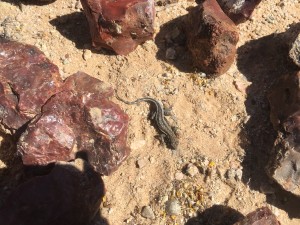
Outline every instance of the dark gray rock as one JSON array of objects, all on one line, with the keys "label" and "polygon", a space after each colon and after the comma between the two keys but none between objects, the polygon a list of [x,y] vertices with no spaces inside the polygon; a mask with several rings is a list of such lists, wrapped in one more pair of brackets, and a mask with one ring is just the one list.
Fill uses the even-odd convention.
[{"label": "dark gray rock", "polygon": [[262,0],[217,0],[223,10],[235,23],[239,23],[243,22],[247,20],[251,17],[252,13],[256,7],[261,1]]}]

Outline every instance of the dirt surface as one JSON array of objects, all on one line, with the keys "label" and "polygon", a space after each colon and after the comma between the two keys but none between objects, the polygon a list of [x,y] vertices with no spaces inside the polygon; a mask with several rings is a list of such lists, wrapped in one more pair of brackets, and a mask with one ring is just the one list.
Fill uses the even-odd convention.
[{"label": "dirt surface", "polygon": [[[220,210],[232,208],[245,215],[260,206],[268,206],[284,225],[300,225],[299,199],[283,191],[268,179],[264,171],[276,134],[273,130],[269,120],[269,109],[266,93],[273,81],[279,76],[289,71],[286,44],[294,34],[300,31],[300,0],[263,0],[254,12],[251,20],[239,25],[240,38],[236,60],[228,72],[220,77],[208,79],[201,73],[192,68],[188,53],[182,48],[174,61],[165,59],[166,47],[164,40],[166,35],[175,32],[179,18],[187,13],[187,9],[193,2],[181,1],[164,6],[157,6],[156,27],[157,35],[154,41],[148,41],[127,56],[116,56],[107,51],[94,51],[90,43],[88,25],[79,2],[75,0],[59,0],[47,5],[25,4],[20,7],[8,1],[0,2],[0,33],[9,38],[37,46],[59,67],[64,78],[78,71],[83,71],[112,85],[122,97],[131,100],[145,96],[156,98],[172,109],[173,116],[169,117],[169,122],[177,128],[180,142],[178,150],[172,151],[168,149],[155,137],[157,133],[147,118],[149,107],[146,103],[135,105],[126,105],[113,98],[129,115],[131,119],[128,136],[131,153],[128,158],[113,175],[104,178],[107,191],[104,203],[101,207],[101,214],[108,222],[98,220],[93,224],[201,224],[203,213],[198,217],[196,211],[202,212],[214,205],[219,205],[210,209],[215,217],[220,216]],[[1,182],[1,194],[8,193],[19,178],[15,165],[18,161],[7,143],[3,143],[0,150],[0,173],[4,178]],[[153,210],[152,219],[143,218],[141,214],[144,205]],[[172,210],[165,206],[171,204],[175,205]],[[11,183],[3,183],[8,179]]]}]

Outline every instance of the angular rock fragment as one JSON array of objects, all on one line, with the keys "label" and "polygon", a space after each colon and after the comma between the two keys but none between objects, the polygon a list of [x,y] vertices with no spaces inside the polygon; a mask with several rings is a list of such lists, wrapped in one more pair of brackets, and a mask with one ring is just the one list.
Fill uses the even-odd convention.
[{"label": "angular rock fragment", "polygon": [[251,17],[252,13],[256,7],[261,1],[262,0],[217,0],[223,10],[230,18],[232,20],[236,23],[240,23],[243,22],[247,20]]},{"label": "angular rock fragment", "polygon": [[268,96],[271,108],[271,120],[275,129],[278,130],[278,137],[275,143],[274,150],[274,155],[271,159],[267,169],[270,176],[276,181],[286,190],[291,192],[296,195],[300,196],[300,118],[300,91],[299,87],[300,83],[300,72],[290,75],[286,75],[279,79],[277,83],[272,88]]},{"label": "angular rock fragment", "polygon": [[49,61],[42,52],[33,46],[11,41],[0,39],[0,118],[2,131],[13,133],[35,116],[41,112],[41,108],[48,99],[59,90],[59,87],[63,84],[59,72],[58,67]]},{"label": "angular rock fragment", "polygon": [[187,37],[187,45],[193,57],[194,65],[204,72],[210,74],[220,75],[226,72],[234,61],[236,50],[236,46],[239,36],[236,26],[224,13],[221,9],[216,0],[207,0],[191,9],[185,20]]},{"label": "angular rock fragment", "polygon": [[33,178],[20,186],[12,193],[0,210],[0,224],[13,225],[54,225],[64,225],[68,224],[77,225],[87,225],[93,218],[98,210],[104,194],[104,184],[99,174],[93,170],[91,166],[82,159],[77,159],[72,163],[62,162],[57,163],[51,172],[47,175]]},{"label": "angular rock fragment", "polygon": [[246,217],[239,222],[238,222],[233,225],[280,225],[280,223],[277,219],[275,215],[271,212],[269,208],[265,207],[263,207],[258,209],[253,212],[249,213]]},{"label": "angular rock fragment", "polygon": [[155,15],[154,0],[139,0],[135,1],[131,0],[118,0],[114,1],[100,0],[81,0],[82,5],[88,21],[93,44],[94,47],[99,48],[103,47],[112,50],[121,55],[125,55],[135,50],[138,45],[153,38],[154,30],[154,21]]},{"label": "angular rock fragment", "polygon": [[300,67],[300,32],[296,39],[292,45],[292,46],[289,53],[290,58],[291,58],[296,65]]},{"label": "angular rock fragment", "polygon": [[95,166],[97,171],[103,174],[108,175],[117,169],[120,164],[129,154],[129,149],[126,145],[126,138],[129,118],[120,108],[120,107],[107,99],[113,94],[113,89],[107,86],[101,81],[81,72],[79,72],[67,78],[62,88],[63,90],[52,97],[42,108],[42,114],[30,123],[27,129],[22,135],[18,143],[18,152],[21,154],[24,165],[46,165],[58,161],[69,161],[79,156],[85,158]]}]

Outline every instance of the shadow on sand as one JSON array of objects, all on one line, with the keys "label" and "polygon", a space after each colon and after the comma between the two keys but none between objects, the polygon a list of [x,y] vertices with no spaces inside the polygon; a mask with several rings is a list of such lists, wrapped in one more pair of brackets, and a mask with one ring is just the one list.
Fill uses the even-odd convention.
[{"label": "shadow on sand", "polygon": [[207,209],[201,213],[196,217],[189,219],[187,223],[184,225],[232,225],[244,217],[241,213],[227,206],[219,205],[215,205],[210,208]]},{"label": "shadow on sand", "polygon": [[[159,32],[155,38],[155,43],[158,47],[158,51],[156,55],[156,58],[163,61],[175,66],[179,70],[182,72],[188,72],[190,73],[195,72],[192,61],[191,55],[190,55],[186,46],[186,38],[184,30],[184,26],[183,21],[185,16],[181,16],[170,21],[162,25]],[[174,49],[176,53],[175,55],[176,59],[167,59],[166,54],[168,48]]]},{"label": "shadow on sand", "polygon": [[247,90],[247,97],[245,102],[246,110],[250,118],[244,126],[244,130],[239,134],[242,141],[242,148],[245,149],[245,157],[242,163],[244,169],[243,178],[243,182],[249,184],[250,188],[259,191],[262,186],[267,185],[275,186],[275,194],[271,194],[267,195],[267,202],[286,211],[290,217],[295,217],[300,218],[300,213],[298,207],[300,204],[300,199],[283,190],[268,177],[265,171],[265,168],[269,160],[276,137],[276,133],[273,128],[269,118],[270,111],[267,97],[267,93],[271,85],[282,75],[294,72],[297,68],[293,65],[288,57],[289,45],[296,37],[300,29],[300,23],[291,25],[285,33],[273,34],[254,40],[250,41],[238,49],[237,63],[239,71],[252,83]]}]

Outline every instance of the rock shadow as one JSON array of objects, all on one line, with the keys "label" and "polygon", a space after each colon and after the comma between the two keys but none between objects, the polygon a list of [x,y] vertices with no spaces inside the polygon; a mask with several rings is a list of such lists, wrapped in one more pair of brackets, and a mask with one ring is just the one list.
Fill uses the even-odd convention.
[{"label": "rock shadow", "polygon": [[69,14],[61,16],[60,16],[50,21],[50,24],[56,28],[60,33],[62,35],[69,40],[75,43],[76,48],[81,49],[89,49],[94,53],[99,53],[105,55],[116,55],[113,51],[102,48],[99,50],[96,49],[91,46],[92,40],[90,34],[89,25],[85,15],[83,12],[76,12]]},{"label": "rock shadow", "polygon": [[280,189],[279,185],[270,179],[265,171],[266,166],[272,153],[273,145],[277,134],[273,128],[269,118],[270,111],[267,96],[268,91],[270,87],[280,76],[295,71],[296,67],[288,57],[289,45],[295,38],[300,29],[300,23],[296,24],[292,24],[286,32],[277,34],[273,34],[254,40],[249,41],[238,49],[237,65],[239,70],[252,84],[246,89],[247,97],[245,103],[246,110],[250,118],[244,125],[244,129],[240,133],[241,146],[245,151],[245,156],[242,163],[243,167],[243,182],[248,184],[250,188],[259,191],[263,187],[267,186],[275,188],[275,194],[267,195],[267,199],[268,203],[287,211],[290,217],[296,217],[300,218],[300,214],[298,207],[300,203],[300,199],[293,196],[289,193]]},{"label": "rock shadow", "polygon": [[69,14],[57,17],[57,18],[51,20],[50,23],[53,26],[66,38],[70,40],[75,43],[76,48],[81,49],[83,49],[90,45],[91,41],[90,33],[89,29],[89,25],[86,18],[84,13],[82,12],[75,12],[70,14]]},{"label": "rock shadow", "polygon": [[1,133],[0,132],[0,136],[2,140],[1,142],[0,151],[0,207],[4,201],[11,191],[15,189],[16,185],[17,187],[23,179],[23,166],[21,158],[17,155],[17,147],[16,145],[17,141],[16,137],[7,134]]},{"label": "rock shadow", "polygon": [[[157,34],[155,38],[155,43],[158,47],[158,51],[156,55],[156,58],[163,61],[173,65],[182,72],[190,73],[195,72],[193,65],[191,56],[187,48],[186,43],[186,37],[184,29],[184,20],[185,16],[181,16],[174,19],[164,24],[160,28],[160,30]],[[167,59],[166,54],[170,54],[169,58],[174,56],[176,59]],[[169,53],[166,52],[169,51]]]},{"label": "rock shadow", "polygon": [[244,216],[239,212],[238,211],[227,206],[219,205],[213,205],[212,207],[207,209],[201,213],[199,213],[196,217],[189,219],[185,225],[232,225],[240,220],[244,218]]}]

